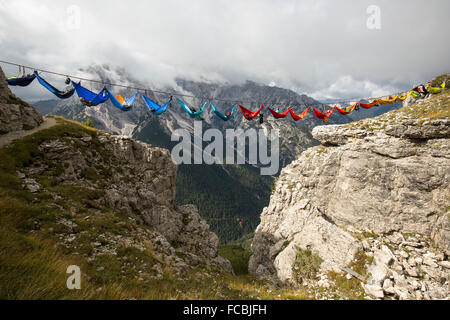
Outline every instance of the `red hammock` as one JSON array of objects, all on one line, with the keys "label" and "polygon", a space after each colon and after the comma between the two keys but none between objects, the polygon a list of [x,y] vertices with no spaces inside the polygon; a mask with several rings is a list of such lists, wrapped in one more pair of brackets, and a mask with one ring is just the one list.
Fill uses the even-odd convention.
[{"label": "red hammock", "polygon": [[336,106],[335,108],[336,108],[339,113],[343,115],[347,115],[352,112],[355,108],[357,104],[353,104],[355,105],[348,107],[344,109],[342,109]]},{"label": "red hammock", "polygon": [[277,112],[270,108],[268,108],[269,110],[276,119],[283,118],[285,118],[289,113],[292,109],[292,108],[289,109],[281,113]]},{"label": "red hammock", "polygon": [[337,107],[333,107],[333,108],[327,111],[323,112],[321,112],[313,108],[314,115],[318,118],[323,120],[324,122],[328,122],[328,118],[333,114],[334,110]]},{"label": "red hammock", "polygon": [[308,107],[307,109],[303,111],[300,115],[295,114],[292,110],[292,109],[289,110],[290,114],[292,117],[294,121],[296,121],[300,120],[304,118],[311,107]]},{"label": "red hammock", "polygon": [[360,106],[365,109],[369,109],[375,106],[376,104],[377,106],[377,101],[375,100],[369,103],[360,103]]},{"label": "red hammock", "polygon": [[259,110],[255,112],[251,112],[251,111],[240,105],[239,106],[245,118],[250,121],[256,117],[260,112],[263,108],[263,104],[262,103]]}]

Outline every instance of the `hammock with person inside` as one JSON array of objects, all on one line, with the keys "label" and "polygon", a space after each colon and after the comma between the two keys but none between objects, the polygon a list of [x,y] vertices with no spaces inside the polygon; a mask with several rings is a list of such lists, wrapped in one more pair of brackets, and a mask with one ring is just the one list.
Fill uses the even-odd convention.
[{"label": "hammock with person inside", "polygon": [[7,79],[7,82],[9,86],[18,86],[25,87],[32,83],[36,77],[35,73],[31,75],[25,75],[21,77],[11,77]]},{"label": "hammock with person inside", "polygon": [[143,94],[141,95],[144,101],[148,108],[152,113],[156,115],[160,115],[166,111],[171,103],[171,102],[173,98],[174,97],[170,96],[168,101],[163,105],[160,105],[155,102]]},{"label": "hammock with person inside", "polygon": [[314,115],[318,118],[324,121],[324,122],[328,122],[328,118],[332,115],[336,107],[333,107],[333,108],[327,111],[321,112],[313,108]]},{"label": "hammock with person inside", "polygon": [[106,88],[106,90],[113,105],[123,111],[130,111],[133,106],[138,95],[137,91],[134,95],[127,99],[125,99],[119,94],[115,96]]},{"label": "hammock with person inside", "polygon": [[269,110],[272,114],[275,119],[285,118],[290,112],[293,108],[293,107],[288,109],[285,111],[281,113],[272,109],[270,107],[268,108]]},{"label": "hammock with person inside", "polygon": [[245,119],[247,119],[249,121],[253,120],[259,114],[263,108],[263,104],[262,103],[258,111],[254,112],[251,111],[247,109],[241,105],[239,105],[240,108],[242,113],[243,113]]},{"label": "hammock with person inside", "polygon": [[180,104],[181,104],[184,109],[189,115],[192,118],[200,117],[202,113],[203,113],[208,102],[205,102],[201,110],[197,111],[192,107],[191,108],[185,103],[183,101],[178,98],[177,99]]},{"label": "hammock with person inside", "polygon": [[308,108],[304,110],[301,114],[298,115],[293,112],[291,108],[289,111],[289,112],[294,121],[297,121],[303,119],[307,114],[311,107],[308,107]]},{"label": "hammock with person inside", "polygon": [[19,75],[17,76],[10,77],[6,79],[9,86],[18,86],[25,87],[29,85],[33,82],[36,77],[35,73],[31,74],[27,74],[26,72],[26,68],[23,66],[19,66]]},{"label": "hammock with person inside", "polygon": [[233,115],[235,110],[237,106],[235,105],[232,110],[231,112],[227,112],[227,114],[225,115],[221,113],[221,112],[217,110],[213,103],[210,102],[210,104],[212,108],[214,113],[220,118],[224,121],[226,121],[230,120]]},{"label": "hammock with person inside", "polygon": [[[62,91],[56,88],[39,75],[37,71],[35,71],[34,74],[39,83],[56,96],[61,99],[67,99],[71,97],[75,93],[75,89],[73,86],[69,89],[65,91]],[[70,80],[68,77],[66,80],[66,84],[70,84]]]},{"label": "hammock with person inside", "polygon": [[105,86],[98,94],[96,94],[80,85],[82,84],[79,82],[77,83],[72,81],[72,83],[79,97],[81,102],[87,106],[90,107],[96,106],[103,103],[107,101],[110,97],[109,91],[108,91]]},{"label": "hammock with person inside", "polygon": [[349,114],[356,108],[357,104],[354,104],[354,105],[343,108],[335,107],[338,112],[343,115],[347,115]]}]

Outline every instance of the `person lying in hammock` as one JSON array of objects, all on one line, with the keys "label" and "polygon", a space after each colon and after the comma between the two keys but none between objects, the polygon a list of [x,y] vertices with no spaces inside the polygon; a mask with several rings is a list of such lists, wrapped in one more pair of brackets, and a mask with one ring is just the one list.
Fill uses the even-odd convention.
[{"label": "person lying in hammock", "polygon": [[418,92],[418,93],[423,95],[427,95],[429,92],[423,84],[418,86],[417,86],[412,89],[412,91]]},{"label": "person lying in hammock", "polygon": [[228,120],[231,118],[231,113],[229,110],[225,115],[225,119]]},{"label": "person lying in hammock", "polygon": [[[191,105],[190,110],[194,113],[195,113],[198,111],[193,107]],[[203,121],[205,119],[200,115],[197,116],[198,119]]]},{"label": "person lying in hammock", "polygon": [[92,107],[92,105],[90,101],[82,97],[81,96],[80,100],[84,105],[88,107]]},{"label": "person lying in hammock", "polygon": [[[148,108],[150,109],[151,112],[156,112],[156,108],[153,106]],[[173,97],[174,96],[170,96],[169,99],[169,103],[168,101],[169,105],[170,105],[172,101]]]},{"label": "person lying in hammock", "polygon": [[65,85],[66,85],[64,89],[63,94],[65,94],[73,90],[73,87],[71,79],[67,77],[65,81]]}]

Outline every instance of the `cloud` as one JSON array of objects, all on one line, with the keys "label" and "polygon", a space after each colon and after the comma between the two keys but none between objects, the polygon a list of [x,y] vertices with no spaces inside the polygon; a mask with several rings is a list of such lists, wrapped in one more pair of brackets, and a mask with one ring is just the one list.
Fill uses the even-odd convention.
[{"label": "cloud", "polygon": [[[446,0],[425,2],[416,0],[363,0],[357,1],[307,0],[303,1],[285,0],[235,0],[97,1],[84,0],[68,1],[0,0],[0,55],[3,59],[68,73],[93,64],[105,64],[121,66],[137,78],[155,87],[174,85],[174,77],[235,83],[251,80],[267,84],[272,83],[320,98],[328,96],[341,97],[352,95],[358,96],[388,90],[400,91],[450,70],[449,43],[443,35],[450,27],[447,15],[450,9],[450,2]],[[369,5],[379,5],[381,14],[381,30],[370,30],[365,26],[369,15],[365,12]],[[79,10],[73,10],[74,3]]]},{"label": "cloud", "polygon": [[339,78],[327,88],[316,91],[309,94],[312,97],[319,100],[322,99],[345,99],[343,100],[352,99],[378,97],[390,95],[397,93],[398,89],[394,86],[388,84],[386,85],[379,85],[367,80],[363,81],[356,81],[350,74]]}]

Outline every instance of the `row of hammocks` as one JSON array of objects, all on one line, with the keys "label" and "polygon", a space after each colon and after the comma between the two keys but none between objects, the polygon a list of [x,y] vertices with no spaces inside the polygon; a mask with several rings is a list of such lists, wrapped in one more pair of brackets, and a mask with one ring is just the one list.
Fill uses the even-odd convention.
[{"label": "row of hammocks", "polygon": [[[21,77],[12,77],[7,79],[9,85],[26,87],[37,78],[39,83],[59,98],[64,99],[69,98],[76,92],[82,102],[86,105],[91,107],[96,106],[110,100],[114,106],[124,111],[129,111],[133,106],[138,95],[136,92],[132,97],[125,99],[120,95],[113,95],[105,86],[99,93],[95,93],[83,87],[80,82],[77,83],[72,81],[73,88],[64,92],[56,88],[44,79],[35,71],[32,75],[28,75]],[[151,112],[157,115],[164,113],[169,107],[172,97],[163,105],[158,104],[149,98],[142,94],[143,100]],[[203,104],[202,108],[198,111],[190,107],[184,102],[177,98],[178,101],[191,118],[199,118],[206,108],[207,102]],[[292,112],[292,108],[283,113],[279,113],[269,108],[275,118],[284,118],[289,112],[296,121],[303,118],[306,114],[309,108],[301,115],[297,115]],[[226,114],[221,113],[211,102],[210,104],[215,114],[224,121],[230,120],[235,112],[236,106],[234,106],[232,110]],[[257,112],[252,112],[242,106],[238,105],[247,120],[251,120],[257,116],[263,108],[263,104]]]},{"label": "row of hammocks", "polygon": [[[60,99],[68,99],[76,92],[83,103],[89,106],[96,106],[109,100],[111,101],[113,105],[124,111],[131,110],[139,93],[135,93],[132,97],[125,99],[120,95],[115,96],[105,87],[97,94],[83,87],[80,82],[78,83],[72,81],[72,88],[66,91],[59,90],[44,79],[35,71],[33,74],[25,75],[21,77],[11,77],[7,79],[8,85],[25,87],[31,84],[36,78],[39,82],[39,83]],[[169,102],[162,106],[160,106],[144,95],[142,95],[145,103],[152,112],[156,114],[161,114],[167,109]]]},{"label": "row of hammocks", "polygon": [[379,98],[367,103],[360,101],[350,106],[342,108],[335,106],[327,111],[321,112],[315,109],[313,109],[314,114],[317,118],[321,119],[325,122],[328,122],[328,118],[332,116],[335,109],[342,115],[347,115],[354,111],[359,109],[359,107],[366,109],[369,109],[376,106],[390,105],[398,101],[404,101],[407,97],[411,96],[416,99],[422,95],[430,93],[437,94],[443,92],[445,89],[446,82],[443,82],[440,87],[422,86],[417,87],[413,89],[404,95],[391,97],[384,99]]},{"label": "row of hammocks", "polygon": [[24,75],[21,77],[11,77],[7,79],[8,85],[13,86],[18,86],[25,87],[29,85],[36,79],[40,82],[39,83],[59,98],[64,99],[70,98],[74,94],[75,90],[74,87],[70,90],[64,92],[56,88],[49,83],[44,79],[36,72],[32,73],[34,74]]},{"label": "row of hammocks", "polygon": [[[105,86],[98,94],[96,94],[81,86],[82,84],[73,82],[76,91],[82,102],[89,106],[95,106],[105,102],[110,99],[113,105],[124,111],[129,111],[132,107],[138,94],[137,92],[130,98],[125,100],[121,95],[114,96]],[[160,115],[167,110],[172,100],[172,95],[164,105],[160,105],[141,93],[142,98],[149,109],[153,114]],[[186,112],[191,118],[200,118],[208,104],[206,101],[201,108],[197,110],[178,98],[176,98],[177,100]],[[270,108],[268,108],[269,110],[276,119],[285,118],[290,113],[293,119],[297,121],[304,118],[310,108],[307,108],[302,114],[298,115],[293,112],[291,108],[286,111],[281,113]],[[224,121],[230,120],[233,116],[237,106],[234,106],[231,111],[224,114],[217,109],[211,101],[210,104],[213,111],[218,117]],[[239,106],[245,118],[250,121],[259,115],[264,107],[262,103],[260,107],[256,112],[253,112],[240,105]]]},{"label": "row of hammocks", "polygon": [[[72,81],[73,88],[65,91],[58,90],[44,79],[35,71],[33,74],[20,77],[12,77],[7,79],[8,84],[12,86],[20,86],[25,87],[32,83],[34,79],[38,79],[39,83],[56,96],[61,99],[65,99],[69,98],[76,92],[82,102],[87,106],[96,106],[110,100],[114,106],[124,111],[131,110],[139,93],[137,92],[129,98],[125,99],[120,95],[113,95],[105,86],[99,93],[95,93],[83,87],[80,82],[77,83]],[[430,93],[439,93],[445,90],[445,81],[440,87],[422,86],[417,87],[405,94],[406,95],[390,97],[386,99],[376,99],[370,102],[357,102],[351,106],[341,108],[337,106],[322,112],[313,108],[314,115],[326,123],[336,109],[341,115],[347,115],[360,108],[369,109],[376,106],[393,104],[397,101],[403,101],[409,96],[416,98],[423,94]],[[149,110],[156,115],[161,115],[167,110],[172,100],[172,95],[165,104],[160,105],[141,93],[142,97]],[[283,112],[269,108],[268,109],[275,119],[285,118],[289,113],[294,121],[302,120],[311,108],[310,106],[300,114],[295,114],[292,107]],[[191,118],[200,118],[208,103],[206,101],[200,110],[190,107],[184,102],[177,98],[178,101]],[[260,107],[257,111],[251,111],[240,105],[239,107],[245,119],[250,121],[257,117],[264,108],[262,103]],[[234,106],[231,111],[224,115],[211,103],[210,104],[214,112],[222,121],[227,121],[231,119],[237,106]],[[70,83],[70,79],[66,79],[66,83]]]}]

